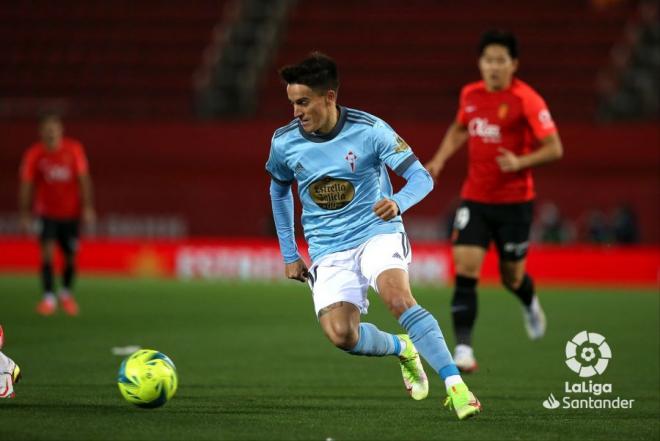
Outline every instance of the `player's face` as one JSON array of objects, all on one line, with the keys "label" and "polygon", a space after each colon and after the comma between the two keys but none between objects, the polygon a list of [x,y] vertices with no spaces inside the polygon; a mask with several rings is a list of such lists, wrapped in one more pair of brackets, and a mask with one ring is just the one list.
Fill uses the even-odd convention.
[{"label": "player's face", "polygon": [[59,144],[63,135],[63,127],[61,122],[58,119],[53,118],[47,119],[41,123],[40,128],[40,135],[43,142],[47,146],[51,148],[57,147]]},{"label": "player's face", "polygon": [[312,89],[308,86],[300,84],[289,84],[287,87],[287,94],[289,100],[293,106],[294,117],[299,120],[303,129],[306,133],[318,132],[323,133],[327,133],[331,131],[336,123],[335,111],[336,107],[336,94],[333,90],[329,90],[324,94],[320,94]]},{"label": "player's face", "polygon": [[496,44],[491,44],[485,48],[479,60],[479,68],[483,79],[488,90],[495,91],[506,89],[510,84],[514,74],[518,66],[518,60],[511,58],[507,48],[504,46]]}]

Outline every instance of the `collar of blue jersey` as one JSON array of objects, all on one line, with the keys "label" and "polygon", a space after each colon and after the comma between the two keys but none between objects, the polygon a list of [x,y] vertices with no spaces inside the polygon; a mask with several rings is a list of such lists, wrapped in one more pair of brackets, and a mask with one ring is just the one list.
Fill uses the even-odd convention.
[{"label": "collar of blue jersey", "polygon": [[310,141],[319,143],[329,141],[335,138],[340,132],[345,124],[347,113],[346,109],[342,106],[337,105],[337,109],[339,113],[337,124],[335,126],[331,131],[325,134],[307,133],[303,130],[301,125],[298,122],[299,131],[301,135],[306,139]]}]

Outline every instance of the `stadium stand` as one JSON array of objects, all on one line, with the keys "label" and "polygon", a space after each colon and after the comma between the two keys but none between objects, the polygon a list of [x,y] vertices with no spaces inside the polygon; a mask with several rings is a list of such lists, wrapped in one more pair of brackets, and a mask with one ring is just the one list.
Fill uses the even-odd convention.
[{"label": "stadium stand", "polygon": [[[338,60],[343,78],[341,100],[345,105],[356,106],[385,118],[442,119],[451,118],[455,110],[460,87],[466,82],[478,79],[476,64],[476,44],[481,32],[492,27],[507,28],[517,33],[521,41],[521,63],[520,76],[535,86],[547,100],[559,120],[593,120],[597,104],[595,85],[598,70],[608,59],[610,48],[620,35],[631,8],[626,1],[605,10],[593,8],[589,2],[566,0],[550,2],[536,0],[524,2],[476,0],[469,4],[420,0],[409,2],[395,2],[338,0],[330,3],[319,0],[307,0],[298,4],[289,22],[287,33],[276,61],[277,66],[296,61],[312,49],[322,50]],[[259,114],[263,116],[274,116],[287,109],[279,88],[279,81],[273,68],[265,81]]]},{"label": "stadium stand", "polygon": [[[200,123],[192,109],[205,62],[209,77],[216,72],[212,63],[221,59],[231,27],[252,14],[256,23],[269,23],[254,9],[244,8],[245,17],[236,14],[236,3],[258,5],[265,0],[189,0],[184,8],[173,0],[67,1],[65,5],[44,0],[15,0],[0,7],[0,34],[7,43],[0,59],[0,129],[4,142],[0,154],[0,230],[11,232],[16,206],[17,168],[22,152],[37,137],[34,116],[45,105],[65,110],[67,132],[84,141],[93,167],[100,219],[157,218],[175,222],[174,235],[260,236],[273,233],[267,191],[268,179],[263,168],[273,130],[287,122],[292,113],[275,70],[282,65],[299,59],[312,49],[321,49],[336,58],[343,74],[340,103],[372,112],[388,120],[413,147],[421,159],[429,158],[454,114],[460,86],[479,77],[474,46],[482,30],[494,26],[510,28],[521,36],[521,77],[533,84],[547,100],[559,124],[567,155],[560,164],[535,170],[540,196],[557,204],[566,218],[577,219],[588,209],[610,210],[626,202],[639,215],[641,242],[658,243],[657,126],[650,122],[600,126],[594,123],[597,102],[596,73],[608,63],[612,46],[620,39],[639,2],[610,0],[607,8],[593,8],[593,1],[472,1],[466,6],[428,0],[400,2],[306,0],[291,4],[292,9],[278,31],[263,36],[283,35],[281,40],[271,40],[263,73],[256,117]],[[412,231],[416,219],[437,224],[439,210],[449,211],[464,176],[466,158],[459,156],[443,177],[442,186],[414,210],[406,222]],[[250,215],[250,222],[238,222],[223,211],[227,205]],[[237,69],[233,75],[253,82],[255,73]],[[621,146],[636,146],[635,155],[621,155]],[[240,26],[241,42],[253,42]]]},{"label": "stadium stand", "polygon": [[601,95],[601,104],[599,108],[599,120],[636,120],[657,118],[660,111],[660,33],[659,7],[657,1],[645,0],[640,2],[634,14],[630,17],[620,40],[611,51],[610,64],[599,73],[598,84]]},{"label": "stadium stand", "polygon": [[3,98],[0,102],[0,116],[33,116],[38,108],[45,104],[65,111],[68,116],[128,118],[153,117],[192,117],[192,72],[200,64],[203,49],[209,42],[214,26],[223,14],[225,0],[188,0],[183,8],[180,2],[164,0],[119,1],[100,1],[72,0],[65,2],[53,2],[45,0],[19,0],[4,3],[0,10],[0,35],[5,43],[5,49],[0,57],[0,89]]},{"label": "stadium stand", "polygon": [[[402,3],[340,0],[330,3],[314,0],[301,2],[250,0],[190,0],[185,5],[167,0],[121,1],[117,2],[72,0],[64,4],[38,0],[17,0],[0,7],[0,33],[7,45],[0,61],[1,116],[30,116],[45,103],[66,111],[69,116],[139,118],[143,117],[192,118],[194,103],[202,116],[245,114],[267,117],[279,116],[286,105],[274,67],[296,60],[315,47],[337,58],[343,73],[342,101],[387,118],[446,119],[453,114],[460,85],[477,78],[474,48],[480,32],[490,27],[509,28],[519,34],[522,42],[521,77],[533,84],[545,96],[559,120],[592,120],[597,107],[596,80],[598,69],[607,64],[609,52],[633,9],[629,2],[621,2],[605,10],[592,7],[591,2],[563,0],[551,3],[535,0],[527,2],[475,0],[469,10],[463,5],[425,0]],[[265,79],[260,95],[255,94],[260,77]],[[230,26],[222,26],[222,18],[232,14]],[[276,45],[280,35],[284,35],[278,51]],[[202,94],[214,86],[215,92]],[[285,17],[292,7],[288,24]]]},{"label": "stadium stand", "polygon": [[243,0],[230,3],[229,13],[220,25],[216,26],[213,40],[205,52],[204,61],[195,73],[196,112],[201,118],[253,115],[258,104],[258,84],[263,72],[269,68],[293,0]]}]

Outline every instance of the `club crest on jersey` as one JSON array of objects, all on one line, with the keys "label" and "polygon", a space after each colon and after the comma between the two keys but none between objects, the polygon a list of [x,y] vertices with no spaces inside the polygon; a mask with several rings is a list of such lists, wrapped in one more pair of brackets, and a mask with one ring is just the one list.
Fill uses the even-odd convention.
[{"label": "club crest on jersey", "polygon": [[358,158],[352,151],[349,151],[346,156],[345,159],[348,163],[350,166],[352,172],[355,172],[356,164],[356,162]]},{"label": "club crest on jersey", "polygon": [[396,142],[397,140],[397,144],[394,149],[395,153],[400,153],[406,151],[410,149],[409,145],[399,136],[397,134]]}]

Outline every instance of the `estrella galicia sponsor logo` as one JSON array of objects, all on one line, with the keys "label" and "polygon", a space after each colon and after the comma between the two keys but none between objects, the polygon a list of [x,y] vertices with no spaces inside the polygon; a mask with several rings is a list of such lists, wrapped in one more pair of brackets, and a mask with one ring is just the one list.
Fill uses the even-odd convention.
[{"label": "estrella galicia sponsor logo", "polygon": [[327,210],[337,210],[342,208],[349,204],[354,199],[355,193],[355,189],[353,185],[350,181],[342,179],[329,177],[326,176],[310,184],[309,191],[311,199],[320,207]]},{"label": "estrella galicia sponsor logo", "polygon": [[[557,398],[551,393],[542,403],[543,407],[547,409],[611,409],[629,409],[633,407],[634,399],[626,399],[619,396],[613,396],[614,390],[612,383],[603,383],[592,380],[584,381],[578,382],[565,381],[563,387],[564,396]],[[581,378],[588,378],[603,374],[612,358],[612,351],[604,336],[598,333],[586,331],[580,332],[567,342],[565,348],[565,363],[570,370]]]}]

